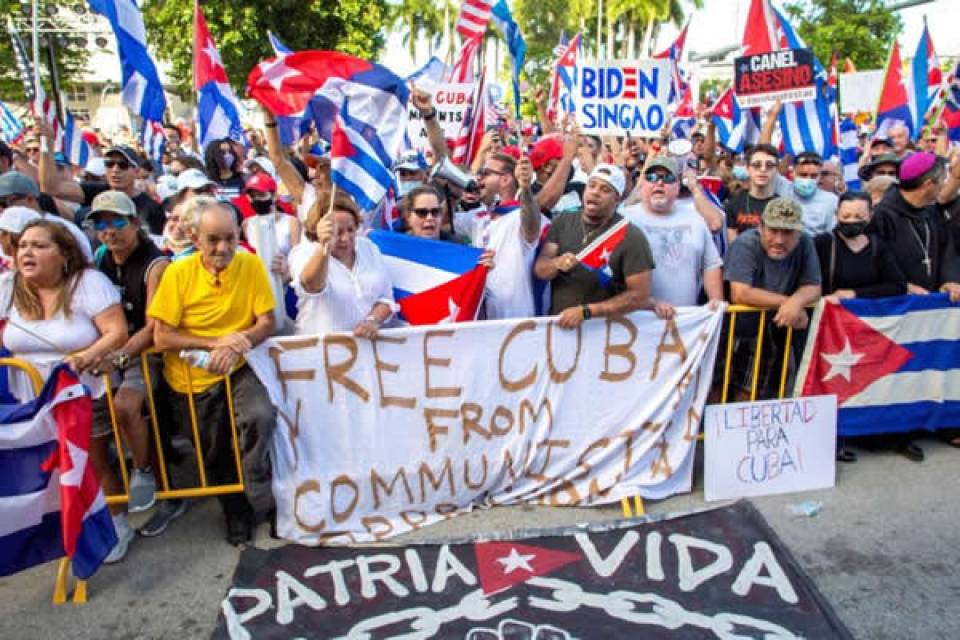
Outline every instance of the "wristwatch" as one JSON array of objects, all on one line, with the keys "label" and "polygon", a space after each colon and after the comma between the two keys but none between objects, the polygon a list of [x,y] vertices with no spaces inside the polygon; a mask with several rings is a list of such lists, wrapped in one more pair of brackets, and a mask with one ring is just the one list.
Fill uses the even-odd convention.
[{"label": "wristwatch", "polygon": [[121,351],[114,354],[111,364],[115,369],[120,370],[124,370],[130,366],[131,360],[130,356],[125,352]]},{"label": "wristwatch", "polygon": [[581,304],[581,308],[584,320],[588,320],[592,318],[592,313],[590,309],[589,304]]}]

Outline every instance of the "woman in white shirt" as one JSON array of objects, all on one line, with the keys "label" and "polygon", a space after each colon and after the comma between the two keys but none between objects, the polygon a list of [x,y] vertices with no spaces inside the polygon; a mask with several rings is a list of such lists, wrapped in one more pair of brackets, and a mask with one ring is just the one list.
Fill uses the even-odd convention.
[{"label": "woman in white shirt", "polygon": [[349,196],[341,192],[322,191],[308,213],[304,233],[308,241],[295,245],[288,258],[293,285],[298,296],[297,334],[316,334],[351,330],[356,336],[374,338],[380,327],[389,321],[396,309],[391,282],[382,256],[376,246],[368,239],[357,235],[361,220],[359,209]]},{"label": "woman in white shirt", "polygon": [[[124,346],[128,338],[127,324],[121,305],[120,295],[106,276],[89,265],[70,231],[56,222],[40,219],[27,225],[20,236],[16,257],[16,271],[13,277],[0,279],[0,313],[7,321],[2,334],[2,343],[15,357],[30,362],[45,379],[57,365],[64,362],[80,375],[80,379],[91,391],[95,403],[90,446],[90,460],[101,483],[112,475],[107,456],[107,441],[113,430],[106,407],[105,386],[98,371],[107,369],[115,351]],[[110,505],[118,535],[118,545],[105,561],[116,561],[122,558],[133,535],[122,513],[122,505]],[[33,391],[26,376],[10,375],[11,391],[22,403],[33,397]]]}]

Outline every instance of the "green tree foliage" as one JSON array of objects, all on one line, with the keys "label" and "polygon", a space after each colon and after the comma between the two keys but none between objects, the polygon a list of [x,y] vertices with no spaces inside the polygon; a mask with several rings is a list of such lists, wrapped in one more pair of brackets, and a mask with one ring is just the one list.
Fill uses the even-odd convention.
[{"label": "green tree foliage", "polygon": [[898,15],[886,8],[881,0],[805,0],[787,6],[787,10],[793,19],[795,27],[804,40],[814,51],[823,64],[827,65],[834,50],[838,52],[841,60],[848,57],[853,61],[857,68],[862,70],[883,68],[892,43],[902,29],[902,22]]},{"label": "green tree foliage", "polygon": [[[201,7],[232,84],[241,96],[249,72],[258,62],[273,55],[267,35],[268,30],[272,31],[292,50],[312,49],[336,50],[373,61],[386,41],[381,29],[387,22],[387,4],[385,0],[235,0],[202,0]],[[159,57],[171,63],[173,68],[171,78],[183,94],[190,94],[192,85],[193,3],[182,0],[146,0],[142,6],[149,43],[155,48]]]},{"label": "green tree foliage", "polygon": [[561,30],[571,37],[580,29],[579,14],[575,13],[569,0],[513,0],[513,13],[527,44],[526,58],[524,72],[531,86],[547,86],[555,57],[553,51],[559,40]]},{"label": "green tree foliage", "polygon": [[445,17],[450,23],[449,28],[452,33],[459,9],[459,4],[455,4],[450,0],[401,0],[398,4],[390,5],[388,13],[388,23],[391,28],[397,28],[401,31],[404,45],[408,47],[411,57],[415,58],[417,39],[426,38],[431,55],[439,45],[444,32],[444,23]]},{"label": "green tree foliage", "polygon": [[[62,89],[69,87],[79,78],[85,68],[87,57],[84,38],[74,32],[64,18],[62,0],[40,0],[38,8],[38,24],[41,30],[55,33],[43,33],[43,43],[47,37],[53,39],[56,58],[56,70]],[[3,23],[0,38],[0,59],[7,62],[0,67],[0,98],[11,103],[24,104],[26,100],[19,70],[15,63],[11,40],[6,29],[8,17],[13,19],[27,50],[28,56],[32,58],[32,42],[30,5],[23,5],[17,0],[0,0],[0,11]],[[41,48],[41,79],[48,94],[51,87],[45,50]]]}]

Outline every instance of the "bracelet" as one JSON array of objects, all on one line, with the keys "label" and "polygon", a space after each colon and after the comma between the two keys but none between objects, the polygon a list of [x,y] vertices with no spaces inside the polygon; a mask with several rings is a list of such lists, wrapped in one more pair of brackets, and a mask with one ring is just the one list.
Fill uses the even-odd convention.
[{"label": "bracelet", "polygon": [[365,322],[369,322],[373,324],[378,327],[382,326],[381,322],[375,315],[371,314],[365,318]]},{"label": "bracelet", "polygon": [[422,118],[427,121],[432,120],[436,117],[437,113],[437,112],[436,108],[433,108],[429,114],[426,113],[422,114]]},{"label": "bracelet", "polygon": [[589,304],[581,304],[581,308],[584,320],[588,320],[592,318],[593,315],[590,309]]}]

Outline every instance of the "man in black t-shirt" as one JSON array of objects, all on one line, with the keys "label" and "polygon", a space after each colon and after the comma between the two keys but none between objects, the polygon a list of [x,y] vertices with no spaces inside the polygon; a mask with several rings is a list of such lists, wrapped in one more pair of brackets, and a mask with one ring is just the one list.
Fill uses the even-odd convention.
[{"label": "man in black t-shirt", "polygon": [[583,211],[556,216],[550,228],[541,253],[534,266],[536,277],[551,281],[551,314],[560,314],[558,325],[564,328],[575,328],[588,318],[620,315],[640,309],[654,309],[649,294],[654,263],[649,245],[641,230],[628,222],[624,237],[611,251],[608,259],[610,283],[603,282],[598,273],[580,263],[576,255],[624,218],[615,212],[627,183],[622,171],[614,165],[600,164],[591,173],[584,195]]},{"label": "man in black t-shirt", "polygon": [[140,164],[140,158],[134,150],[126,146],[113,146],[104,153],[104,163],[106,170],[106,183],[76,182],[64,179],[56,172],[53,152],[40,152],[39,172],[41,189],[55,197],[79,203],[88,208],[96,196],[103,192],[111,189],[123,192],[134,202],[139,217],[144,226],[151,234],[162,235],[166,217],[162,207],[146,193],[138,190],[136,186],[137,170]]},{"label": "man in black t-shirt", "polygon": [[725,207],[728,243],[732,244],[740,233],[759,226],[766,205],[776,197],[774,190],[777,176],[777,151],[772,145],[758,145],[748,150],[746,158],[749,181],[749,188],[730,197]]}]

